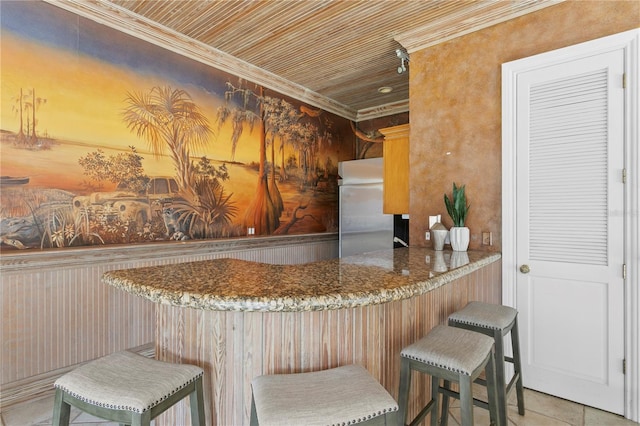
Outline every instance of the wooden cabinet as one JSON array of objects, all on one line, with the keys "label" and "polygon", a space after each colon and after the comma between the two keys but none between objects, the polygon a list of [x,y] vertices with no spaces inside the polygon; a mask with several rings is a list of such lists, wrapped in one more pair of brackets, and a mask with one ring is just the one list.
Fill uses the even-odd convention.
[{"label": "wooden cabinet", "polygon": [[383,186],[383,213],[388,214],[409,214],[409,124],[405,124],[397,126],[379,129],[385,138],[383,145],[383,177],[384,181]]}]

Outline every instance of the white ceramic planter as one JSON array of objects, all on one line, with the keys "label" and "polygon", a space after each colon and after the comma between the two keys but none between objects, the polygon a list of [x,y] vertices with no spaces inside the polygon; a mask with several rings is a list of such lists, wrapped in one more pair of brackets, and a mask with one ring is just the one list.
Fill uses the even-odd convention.
[{"label": "white ceramic planter", "polygon": [[452,227],[449,232],[451,246],[453,251],[465,251],[468,249],[470,234],[469,228],[465,227]]}]

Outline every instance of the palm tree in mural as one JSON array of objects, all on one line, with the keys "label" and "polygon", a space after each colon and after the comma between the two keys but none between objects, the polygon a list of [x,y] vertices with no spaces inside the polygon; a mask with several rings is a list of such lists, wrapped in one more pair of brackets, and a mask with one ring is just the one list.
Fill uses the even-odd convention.
[{"label": "palm tree in mural", "polygon": [[151,89],[149,93],[139,93],[133,92],[127,93],[126,101],[127,105],[123,114],[124,120],[130,130],[147,141],[154,155],[159,156],[168,148],[177,174],[176,179],[180,188],[188,195],[196,196],[196,189],[194,165],[190,157],[191,149],[206,145],[209,137],[212,133],[206,117],[192,100],[188,93],[183,90],[156,86]]},{"label": "palm tree in mural", "polygon": [[[244,220],[244,225],[254,227],[257,235],[265,235],[272,234],[279,225],[279,218],[284,208],[282,198],[278,189],[275,177],[274,153],[272,149],[272,178],[269,186],[267,170],[267,145],[271,144],[273,149],[276,138],[283,138],[287,139],[299,117],[292,105],[281,99],[265,96],[263,87],[258,87],[254,90],[243,87],[237,87],[227,81],[225,95],[226,104],[218,109],[217,120],[219,128],[229,120],[232,125],[232,158],[234,157],[237,144],[247,124],[251,132],[257,124],[260,138],[258,182],[254,198],[247,209]],[[230,105],[232,101],[240,101],[234,106]]]}]

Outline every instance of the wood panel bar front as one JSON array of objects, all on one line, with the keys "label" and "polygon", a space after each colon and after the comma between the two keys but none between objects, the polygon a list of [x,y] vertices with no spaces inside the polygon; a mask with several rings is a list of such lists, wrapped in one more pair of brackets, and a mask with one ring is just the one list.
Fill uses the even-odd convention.
[{"label": "wood panel bar front", "polygon": [[[501,293],[501,261],[498,260],[425,293],[405,299],[358,307],[313,311],[288,312],[217,311],[161,304],[157,304],[156,355],[158,359],[200,365],[205,371],[205,400],[207,424],[220,425],[249,425],[252,378],[264,374],[305,372],[320,370],[353,363],[362,364],[397,400],[401,349],[422,337],[437,324],[445,323],[448,315],[472,300],[500,303]],[[413,375],[409,415],[415,415],[430,398],[430,391],[425,378]],[[156,419],[156,425],[191,424],[188,404],[185,400]]]}]

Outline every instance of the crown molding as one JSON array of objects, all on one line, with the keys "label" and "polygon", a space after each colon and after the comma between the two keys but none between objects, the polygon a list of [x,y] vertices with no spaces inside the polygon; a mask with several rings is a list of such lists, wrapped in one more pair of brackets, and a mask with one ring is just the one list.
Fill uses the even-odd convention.
[{"label": "crown molding", "polygon": [[378,118],[395,114],[407,112],[409,111],[409,99],[404,100],[385,104],[379,106],[358,110],[356,118],[356,122]]},{"label": "crown molding", "polygon": [[565,0],[520,0],[518,1],[480,1],[460,12],[447,15],[443,18],[421,27],[397,35],[393,38],[399,43],[410,53],[477,31],[562,2]]},{"label": "crown molding", "polygon": [[205,64],[222,71],[242,78],[331,113],[353,121],[357,119],[357,111],[308,89],[205,44],[190,38],[105,0],[44,0],[45,2],[109,27]]}]

